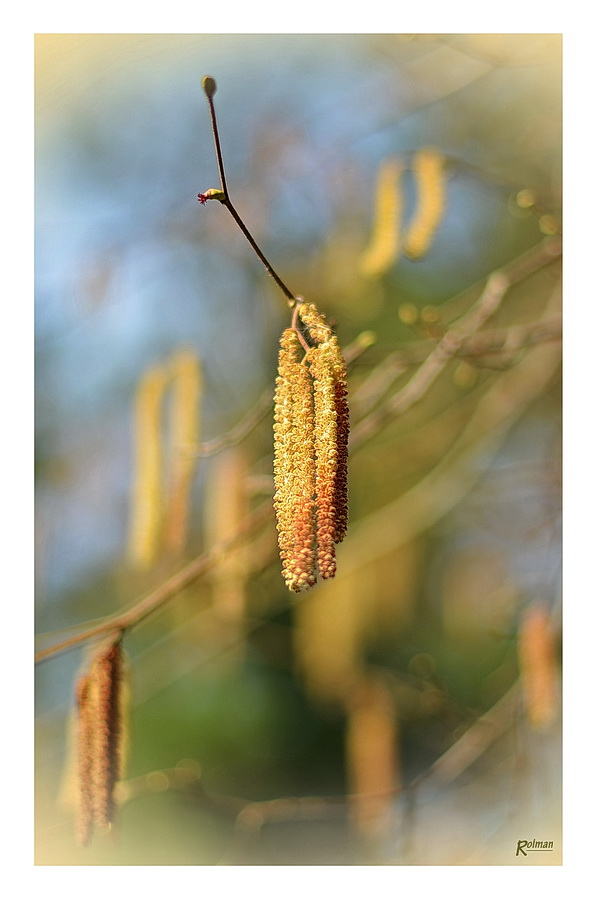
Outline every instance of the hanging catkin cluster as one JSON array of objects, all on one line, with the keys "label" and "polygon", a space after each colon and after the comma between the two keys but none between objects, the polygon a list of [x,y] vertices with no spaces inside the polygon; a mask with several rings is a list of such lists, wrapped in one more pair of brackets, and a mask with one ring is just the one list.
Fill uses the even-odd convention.
[{"label": "hanging catkin cluster", "polygon": [[275,505],[282,573],[289,589],[295,591],[307,589],[317,582],[317,574],[325,579],[335,576],[335,544],[343,540],[347,526],[347,466],[349,423],[345,363],[336,337],[314,305],[302,302],[298,311],[310,348],[306,353],[295,327],[286,329],[281,336],[275,396],[274,427],[274,455]]},{"label": "hanging catkin cluster", "polygon": [[110,829],[113,822],[115,810],[115,785],[122,778],[124,729],[123,724],[123,704],[124,664],[122,647],[119,641],[100,650],[93,660],[87,673],[80,678],[76,687],[77,721],[78,840],[84,846],[89,842],[94,826],[106,831]]}]

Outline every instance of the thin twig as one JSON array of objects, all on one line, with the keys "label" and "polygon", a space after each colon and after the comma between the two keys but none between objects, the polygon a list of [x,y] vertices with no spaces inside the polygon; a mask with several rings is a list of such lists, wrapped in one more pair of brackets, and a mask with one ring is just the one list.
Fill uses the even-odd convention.
[{"label": "thin twig", "polygon": [[235,796],[219,794],[207,791],[202,782],[199,766],[188,768],[180,766],[155,772],[123,782],[120,788],[120,801],[125,803],[156,790],[170,790],[188,793],[204,807],[234,819],[237,832],[256,833],[267,823],[279,823],[284,821],[345,819],[349,808],[355,799],[371,799],[396,797],[431,779],[437,779],[443,784],[453,782],[481,757],[496,739],[506,732],[513,722],[519,705],[520,686],[517,680],[492,707],[476,719],[454,743],[423,772],[406,785],[387,791],[368,794],[349,793],[329,796],[278,797],[273,799],[256,801]]},{"label": "thin twig", "polygon": [[213,94],[205,91],[208,102],[213,136],[221,188],[222,192],[227,196],[227,185],[225,175],[223,159],[221,148],[215,108],[213,100]]},{"label": "thin twig", "polygon": [[199,199],[204,203],[206,199],[217,199],[227,208],[269,274],[273,279],[286,297],[289,307],[293,308],[297,303],[297,299],[273,268],[261,250],[231,201],[227,187],[215,108],[213,98],[216,88],[215,80],[207,76],[203,81],[203,88],[208,100],[210,115],[222,195],[214,197],[209,196],[209,192],[204,195],[199,195]]},{"label": "thin twig", "polygon": [[[514,368],[503,372],[495,383],[485,394],[451,448],[431,471],[406,493],[353,524],[341,547],[341,577],[347,577],[362,566],[403,544],[438,521],[455,506],[483,474],[487,460],[494,456],[512,425],[536,397],[546,388],[560,364],[560,352],[547,343],[534,348]],[[549,319],[560,300],[560,286],[556,287],[544,316]],[[473,462],[483,456],[483,469]]]},{"label": "thin twig", "polygon": [[362,442],[370,433],[378,431],[384,420],[400,415],[419,401],[438,377],[448,363],[457,353],[466,339],[480,328],[496,310],[501,302],[509,286],[509,281],[503,273],[497,272],[490,276],[482,295],[472,309],[466,314],[446,333],[405,386],[392,397],[391,401],[380,410],[371,413],[360,421],[352,433],[352,443]]},{"label": "thin twig", "polygon": [[288,305],[291,309],[296,305],[297,299],[274,269],[261,250],[227,195],[221,202],[227,208],[265,268],[267,272],[274,280],[285,296],[288,301]]},{"label": "thin twig", "polygon": [[517,680],[490,710],[479,717],[453,745],[432,764],[425,776],[435,778],[444,784],[454,781],[478,759],[498,737],[510,727],[519,706],[520,696],[520,685]]},{"label": "thin twig", "polygon": [[268,387],[262,394],[255,405],[228,431],[209,440],[201,443],[197,455],[204,459],[215,455],[223,450],[240,443],[262,420],[272,410],[272,390]]},{"label": "thin twig", "polygon": [[[478,338],[477,332],[496,311],[509,287],[516,284],[557,258],[562,250],[560,240],[549,238],[514,262],[490,276],[477,303],[449,329],[408,382],[392,398],[382,409],[373,410],[358,422],[352,430],[350,446],[354,447],[379,430],[386,420],[402,414],[420,400],[453,357],[466,354],[467,341]],[[373,390],[386,389],[387,381],[394,378],[404,370],[401,362],[397,358],[393,375],[390,364],[387,367],[387,379],[379,379],[376,386],[372,385]],[[370,392],[367,400],[370,405],[371,399]]]}]

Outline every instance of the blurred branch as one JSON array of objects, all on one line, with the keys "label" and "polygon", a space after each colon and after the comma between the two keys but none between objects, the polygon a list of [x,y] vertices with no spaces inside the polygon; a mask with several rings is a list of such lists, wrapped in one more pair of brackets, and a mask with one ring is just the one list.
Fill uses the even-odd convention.
[{"label": "blurred branch", "polygon": [[[430,472],[406,493],[353,524],[340,550],[342,577],[412,539],[440,519],[453,508],[485,471],[489,460],[495,455],[512,425],[532,402],[544,391],[560,364],[560,350],[548,343],[532,348],[514,368],[502,372],[479,402],[468,422],[450,449]],[[560,302],[560,284],[552,294],[543,317],[549,321]]]},{"label": "blurred branch", "polygon": [[491,709],[476,720],[455,743],[432,764],[427,772],[415,780],[409,787],[417,785],[421,780],[433,777],[444,783],[449,783],[455,780],[481,756],[497,738],[509,728],[514,720],[521,696],[520,684],[517,680]]},{"label": "blurred branch", "polygon": [[228,431],[200,444],[198,455],[202,458],[207,458],[239,443],[249,434],[272,409],[272,391],[269,386],[262,394],[255,405],[243,416],[239,422]]},{"label": "blurred branch", "polygon": [[210,551],[199,556],[144,597],[127,610],[106,618],[102,622],[83,629],[77,634],[53,645],[37,653],[35,657],[37,663],[94,638],[116,632],[122,632],[131,627],[137,625],[185,588],[216,566],[226,554],[271,517],[270,502],[264,502],[246,518],[242,526],[233,537],[218,545]]},{"label": "blurred branch", "polygon": [[[202,783],[200,766],[192,760],[187,765],[181,764],[173,768],[150,773],[122,783],[119,787],[120,803],[127,803],[143,795],[170,790],[186,793],[199,803],[202,808],[234,820],[236,836],[244,837],[257,834],[265,824],[305,820],[315,821],[346,818],[356,795],[352,794],[329,796],[280,797],[268,800],[254,801],[234,796],[217,794],[207,791]],[[430,778],[435,778],[444,783],[452,782],[465,772],[514,722],[520,699],[520,686],[517,680],[494,705],[471,724],[469,728],[424,772],[407,785],[381,794],[359,795],[372,798],[397,796],[408,790],[414,789]]]},{"label": "blurred branch", "polygon": [[562,316],[558,315],[546,320],[541,320],[523,325],[515,325],[483,332],[465,340],[457,356],[467,358],[481,357],[491,354],[513,354],[527,347],[546,342],[560,339],[562,335]]},{"label": "blurred branch", "polygon": [[478,330],[499,306],[509,286],[509,281],[504,274],[497,272],[490,276],[480,298],[470,311],[462,317],[454,327],[448,330],[405,386],[393,396],[383,408],[363,418],[352,432],[351,443],[360,444],[369,435],[378,431],[387,419],[400,415],[416,403],[426,392],[435,381],[447,364],[460,349],[465,339]]},{"label": "blurred branch", "polygon": [[[490,275],[477,303],[449,329],[426,357],[411,379],[381,408],[370,413],[359,421],[351,433],[350,447],[356,446],[378,431],[390,419],[405,412],[421,399],[455,355],[469,355],[479,330],[498,308],[509,288],[554,260],[561,252],[560,239],[547,239],[537,247],[508,266]],[[369,406],[380,390],[384,391],[397,375],[405,370],[403,358],[396,357],[389,365],[385,361],[383,377],[372,380],[364,391],[364,397]],[[521,335],[514,332],[511,339],[519,341]],[[357,399],[362,403],[362,398],[357,395]],[[505,336],[506,344],[509,336]]]},{"label": "blurred branch", "polygon": [[[458,358],[473,360],[479,366],[490,363],[491,357],[504,358],[514,362],[517,354],[527,347],[550,341],[559,340],[562,336],[562,315],[556,315],[548,320],[540,320],[522,325],[515,325],[488,330],[472,335],[464,340],[460,348],[454,355]],[[366,408],[378,401],[400,375],[412,366],[424,361],[436,345],[435,341],[422,341],[413,346],[395,351],[387,355],[358,387],[352,397],[352,403],[355,408]]]}]

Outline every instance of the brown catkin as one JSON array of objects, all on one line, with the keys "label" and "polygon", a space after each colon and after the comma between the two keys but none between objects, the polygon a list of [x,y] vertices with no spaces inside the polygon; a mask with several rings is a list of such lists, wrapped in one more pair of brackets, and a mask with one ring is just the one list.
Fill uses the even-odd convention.
[{"label": "brown catkin", "polygon": [[556,717],[558,704],[557,693],[557,670],[555,644],[552,626],[547,610],[539,603],[530,606],[524,613],[519,628],[517,650],[526,714],[532,727],[539,730],[548,727]]},{"label": "brown catkin", "polygon": [[115,809],[114,794],[115,785],[121,776],[122,744],[121,690],[122,682],[122,645],[118,642],[95,659],[91,671],[94,678],[97,695],[96,717],[94,722],[96,751],[93,759],[94,811],[96,824],[103,830],[109,830],[113,822]]},{"label": "brown catkin", "polygon": [[348,520],[348,447],[350,422],[347,390],[346,367],[338,342],[335,338],[331,343],[330,352],[334,385],[337,426],[337,462],[333,504],[335,511],[335,526],[334,539],[335,543],[341,542],[346,535]]},{"label": "brown catkin", "polygon": [[[321,352],[318,362],[315,355],[315,367],[319,367],[321,374],[325,370],[324,379],[331,379],[333,384],[335,415],[335,448],[337,452],[333,487],[332,491],[333,497],[332,503],[334,522],[333,543],[342,542],[347,529],[348,513],[348,460],[349,410],[347,398],[347,390],[346,367],[338,340],[326,323],[325,318],[312,303],[303,303],[299,310],[300,319],[306,325],[311,339],[318,343]],[[312,350],[309,356],[312,370]],[[319,434],[319,428],[315,424],[315,433]]]},{"label": "brown catkin", "polygon": [[83,675],[78,681],[76,687],[77,735],[78,758],[77,773],[78,787],[77,838],[80,845],[87,846],[92,836],[93,822],[92,761],[93,756],[92,733],[92,720],[90,704],[89,675]]},{"label": "brown catkin", "polygon": [[110,829],[114,819],[115,809],[115,786],[122,776],[124,731],[123,724],[123,687],[124,667],[121,643],[118,641],[102,648],[93,659],[86,675],[80,678],[77,685],[78,741],[78,806],[77,827],[79,840],[82,845],[88,844],[94,825],[105,831]]},{"label": "brown catkin", "polygon": [[346,734],[346,763],[353,822],[358,831],[365,835],[378,836],[388,827],[396,794],[399,789],[398,725],[391,693],[381,680],[363,675],[353,688],[349,703]]},{"label": "brown catkin", "polygon": [[337,419],[336,402],[330,343],[326,342],[319,347],[311,349],[307,355],[314,383],[316,471],[317,518],[317,560],[319,573],[323,579],[334,577],[336,569],[334,540],[336,532],[335,506],[334,506],[337,470]]}]

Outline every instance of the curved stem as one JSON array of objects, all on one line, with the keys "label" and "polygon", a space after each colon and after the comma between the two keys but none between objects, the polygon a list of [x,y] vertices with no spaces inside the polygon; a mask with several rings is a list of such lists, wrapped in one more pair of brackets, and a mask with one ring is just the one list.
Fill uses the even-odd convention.
[{"label": "curved stem", "polygon": [[209,109],[210,113],[212,129],[213,134],[220,181],[222,191],[227,196],[227,188],[224,170],[223,162],[216,116],[213,98],[208,96]]},{"label": "curved stem", "polygon": [[220,201],[228,210],[249,242],[255,252],[267,271],[287,298],[289,307],[292,308],[296,305],[297,299],[272,267],[259,247],[230,200],[224,188],[225,197]]},{"label": "curved stem", "polygon": [[230,200],[225,175],[223,160],[213,96],[207,93],[213,135],[221,188],[224,197],[217,197],[228,210],[247,239],[268,273],[272,277],[287,299],[289,307],[293,308],[297,303],[297,299],[275,271],[259,247]]}]

